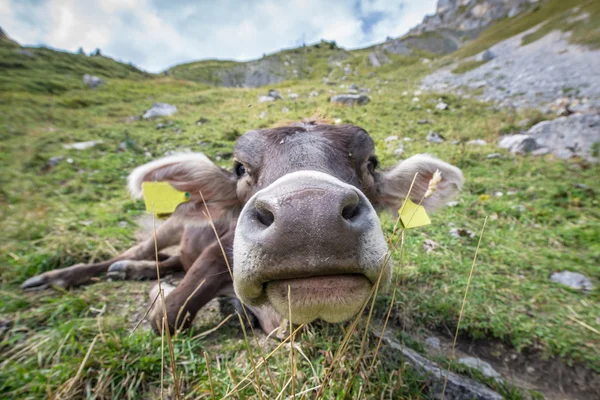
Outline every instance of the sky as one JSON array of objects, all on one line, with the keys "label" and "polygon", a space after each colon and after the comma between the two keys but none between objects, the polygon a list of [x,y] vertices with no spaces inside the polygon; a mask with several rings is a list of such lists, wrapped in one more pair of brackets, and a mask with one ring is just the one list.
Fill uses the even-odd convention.
[{"label": "sky", "polygon": [[12,38],[23,45],[43,45],[74,52],[81,47],[88,53],[99,47],[104,54],[121,61],[130,62],[150,72],[159,72],[180,63],[213,58],[246,61],[287,48],[314,43],[322,39],[336,41],[338,45],[348,49],[359,48],[384,41],[388,36],[397,38],[422,21],[425,15],[434,13],[437,0],[152,0],[0,0],[0,26]]}]

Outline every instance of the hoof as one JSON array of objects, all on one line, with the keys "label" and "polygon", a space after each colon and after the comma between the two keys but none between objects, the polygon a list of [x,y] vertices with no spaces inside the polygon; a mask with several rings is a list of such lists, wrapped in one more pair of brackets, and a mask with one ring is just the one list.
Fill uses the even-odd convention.
[{"label": "hoof", "polygon": [[107,278],[114,280],[124,280],[128,278],[127,274],[130,264],[131,266],[131,261],[127,260],[121,260],[123,261],[118,261],[110,265],[110,266],[107,272]]}]

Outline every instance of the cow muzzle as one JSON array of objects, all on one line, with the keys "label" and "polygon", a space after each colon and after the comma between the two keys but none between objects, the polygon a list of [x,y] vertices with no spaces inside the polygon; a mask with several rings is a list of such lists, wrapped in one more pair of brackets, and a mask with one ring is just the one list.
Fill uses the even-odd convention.
[{"label": "cow muzzle", "polygon": [[255,306],[270,302],[280,314],[296,323],[307,323],[318,318],[331,322],[340,322],[357,314],[369,296],[374,285],[386,283],[390,276],[390,267],[385,263],[388,250],[376,212],[369,201],[361,191],[328,174],[314,171],[299,171],[284,176],[254,195],[243,208],[235,231],[233,276],[235,293],[246,304]]}]

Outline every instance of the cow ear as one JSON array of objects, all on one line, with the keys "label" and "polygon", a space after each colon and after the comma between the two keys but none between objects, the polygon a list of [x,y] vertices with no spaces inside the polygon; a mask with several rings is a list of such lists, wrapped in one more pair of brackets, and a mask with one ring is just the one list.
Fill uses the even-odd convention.
[{"label": "cow ear", "polygon": [[202,153],[183,153],[159,159],[143,165],[135,169],[128,177],[128,188],[133,198],[143,198],[142,182],[167,182],[177,190],[189,193],[189,201],[179,205],[174,214],[182,216],[203,216],[205,209],[202,199],[203,197],[209,209],[212,218],[216,219],[226,212],[239,206],[239,202],[236,194],[237,180],[235,175],[217,166]]},{"label": "cow ear", "polygon": [[[416,205],[420,202],[428,212],[434,211],[457,195],[464,182],[464,178],[461,170],[432,156],[424,154],[419,154],[402,161],[394,167],[383,174],[379,181],[379,205],[389,208],[395,213],[401,206],[410,191],[410,198]],[[441,179],[437,184],[433,194],[424,199],[424,197],[437,170],[441,173]],[[410,188],[414,178],[415,181],[411,191]]]}]

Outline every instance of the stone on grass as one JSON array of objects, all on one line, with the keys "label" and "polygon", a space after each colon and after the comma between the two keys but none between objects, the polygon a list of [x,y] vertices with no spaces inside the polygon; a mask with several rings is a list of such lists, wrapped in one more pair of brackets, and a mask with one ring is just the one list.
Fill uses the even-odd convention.
[{"label": "stone on grass", "polygon": [[158,130],[163,129],[167,127],[167,125],[163,123],[160,123],[156,125],[156,129]]},{"label": "stone on grass", "polygon": [[392,135],[394,136],[389,136],[384,139],[384,142],[389,142],[396,141],[400,138],[398,136]]},{"label": "stone on grass", "polygon": [[357,105],[364,105],[370,102],[369,97],[363,94],[341,94],[339,95],[335,95],[331,97],[330,102],[335,103],[352,106]]},{"label": "stone on grass", "polygon": [[552,282],[561,284],[565,285],[574,289],[585,291],[591,291],[593,288],[592,282],[584,274],[568,271],[564,271],[560,272],[556,272],[551,274],[550,278]]},{"label": "stone on grass", "polygon": [[525,134],[515,134],[513,135],[508,135],[501,137],[498,143],[498,147],[501,148],[508,149],[511,153],[516,154],[522,154],[529,153],[534,150],[536,150],[539,146],[536,139],[529,135]]},{"label": "stone on grass", "polygon": [[273,90],[269,90],[268,95],[269,96],[277,100],[281,100],[282,98],[278,91],[271,89]]},{"label": "stone on grass", "polygon": [[289,93],[288,96],[288,98],[292,100],[295,100],[300,96],[296,93]]},{"label": "stone on grass", "polygon": [[472,231],[467,229],[461,228],[451,228],[450,230],[450,234],[455,237],[458,238],[466,237],[469,238],[474,238],[476,234]]},{"label": "stone on grass", "polygon": [[421,119],[423,120],[419,120],[418,119],[417,124],[421,125],[425,124],[429,124],[431,122],[427,119]]},{"label": "stone on grass", "polygon": [[443,102],[439,102],[436,106],[436,109],[441,111],[446,110],[449,108],[448,104]]},{"label": "stone on grass", "polygon": [[447,202],[446,205],[448,207],[455,207],[460,203],[457,201],[449,201],[451,202]]},{"label": "stone on grass", "polygon": [[402,156],[405,151],[403,147],[398,147],[398,148],[394,150],[393,154],[397,156]]},{"label": "stone on grass", "polygon": [[502,154],[500,153],[491,153],[486,156],[487,159],[501,158],[502,156]]},{"label": "stone on grass", "polygon": [[83,79],[84,84],[85,84],[91,88],[95,88],[105,83],[103,79],[99,78],[99,77],[88,74],[84,74]]},{"label": "stone on grass", "polygon": [[423,243],[423,247],[426,253],[430,253],[434,251],[439,245],[438,243],[430,239],[425,239]]},{"label": "stone on grass", "polygon": [[483,146],[487,144],[487,142],[485,140],[481,139],[474,139],[476,140],[471,140],[466,143],[469,145],[474,145]]},{"label": "stone on grass", "polygon": [[502,376],[488,363],[478,358],[474,357],[466,357],[458,359],[458,363],[477,370],[482,373],[486,377],[494,379],[498,381],[502,380]]},{"label": "stone on grass", "polygon": [[436,337],[431,337],[425,338],[425,344],[430,350],[439,351],[441,350],[441,344],[440,340]]},{"label": "stone on grass", "polygon": [[476,55],[475,58],[476,61],[484,61],[486,62],[491,60],[495,58],[495,55],[491,50],[487,49],[482,52]]},{"label": "stone on grass", "polygon": [[273,102],[277,99],[271,96],[266,95],[262,95],[258,97],[258,102],[260,103]]},{"label": "stone on grass", "polygon": [[281,109],[281,112],[284,113],[289,113],[289,109],[286,107],[285,107]]},{"label": "stone on grass", "polygon": [[430,131],[427,136],[426,139],[428,142],[433,143],[441,143],[445,141],[445,138],[439,134],[433,131]]},{"label": "stone on grass", "polygon": [[259,116],[259,118],[261,118],[262,119],[267,117],[268,115],[269,114],[265,111],[262,111]]},{"label": "stone on grass", "polygon": [[146,111],[143,115],[143,119],[149,119],[157,117],[161,117],[170,116],[177,112],[177,108],[173,105],[166,103],[154,103],[151,108]]},{"label": "stone on grass", "polygon": [[103,142],[102,140],[97,140],[95,141],[91,141],[81,142],[66,144],[63,145],[63,148],[68,149],[84,150],[95,146]]},{"label": "stone on grass", "polygon": [[312,91],[309,93],[309,97],[315,97],[319,95],[320,94],[316,91]]}]

